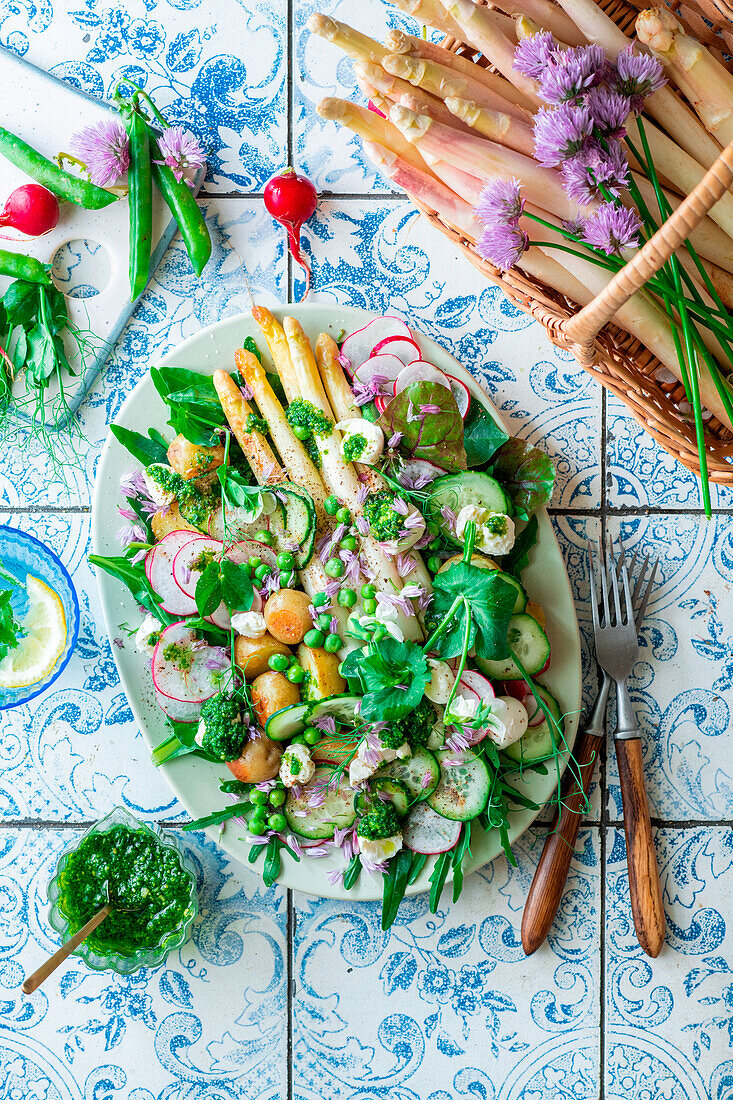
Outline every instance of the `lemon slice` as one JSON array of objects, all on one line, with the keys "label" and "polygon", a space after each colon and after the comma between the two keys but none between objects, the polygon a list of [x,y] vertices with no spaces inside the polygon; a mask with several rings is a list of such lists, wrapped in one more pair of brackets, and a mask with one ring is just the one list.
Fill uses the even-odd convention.
[{"label": "lemon slice", "polygon": [[20,623],[24,632],[17,647],[11,650],[0,662],[0,690],[15,690],[39,683],[52,671],[64,650],[67,636],[67,626],[63,604],[57,593],[38,578],[28,575],[25,583],[30,607]]}]

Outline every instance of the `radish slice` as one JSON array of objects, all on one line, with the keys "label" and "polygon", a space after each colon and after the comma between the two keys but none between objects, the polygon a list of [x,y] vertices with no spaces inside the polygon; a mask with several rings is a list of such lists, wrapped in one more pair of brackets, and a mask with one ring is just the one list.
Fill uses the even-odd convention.
[{"label": "radish slice", "polygon": [[369,358],[376,353],[376,345],[390,339],[399,338],[411,339],[411,332],[405,322],[396,317],[388,316],[383,316],[374,319],[362,328],[347,336],[341,346],[341,355],[350,362],[350,370],[352,374]]},{"label": "radish slice", "polygon": [[173,573],[173,563],[177,554],[183,546],[200,537],[189,531],[177,530],[168,534],[147,553],[145,561],[145,570],[147,578],[154,590],[162,599],[162,609],[169,614],[182,616],[192,614],[196,611],[195,601],[176,584]]},{"label": "radish slice", "polygon": [[401,370],[395,381],[394,388],[395,397],[413,383],[431,383],[438,384],[449,390],[451,389],[451,384],[447,375],[432,364],[421,359],[417,359]]},{"label": "radish slice", "polygon": [[406,488],[415,490],[422,489],[438,477],[442,476],[447,472],[435,464],[427,460],[410,458],[406,460],[403,467],[397,475],[397,480]]},{"label": "radish slice", "polygon": [[172,699],[162,694],[156,690],[156,700],[163,711],[171,720],[186,723],[193,723],[199,720],[202,702],[189,702]]},{"label": "radish slice", "polygon": [[374,356],[361,365],[354,375],[354,381],[358,382],[363,385],[375,382],[381,386],[383,392],[392,394],[392,384],[404,367],[402,360],[396,355],[386,353]]},{"label": "radish slice", "polygon": [[386,396],[381,394],[377,394],[374,399],[375,408],[376,407],[380,414],[384,412],[389,402],[389,400]]},{"label": "radish slice", "polygon": [[421,353],[418,343],[409,337],[399,336],[383,340],[376,344],[372,350],[372,357],[385,353],[397,356],[405,366],[420,357]]},{"label": "radish slice", "polygon": [[440,815],[425,803],[417,804],[412,810],[403,830],[403,840],[406,847],[419,854],[432,855],[451,850],[457,844],[461,831],[461,822],[448,820]]},{"label": "radish slice", "polygon": [[452,376],[448,375],[450,382],[450,387],[457,404],[458,410],[463,420],[465,420],[471,405],[471,396],[468,387],[460,380]]},{"label": "radish slice", "polygon": [[[153,681],[158,694],[181,703],[200,703],[215,694],[217,689],[216,680],[223,666],[219,657],[222,652],[197,639],[195,631],[187,627],[185,622],[176,622],[163,630],[153,655],[152,666]],[[171,647],[175,647],[176,653],[171,655]]]},{"label": "radish slice", "polygon": [[177,553],[173,561],[173,579],[183,593],[195,601],[195,589],[202,572],[202,568],[194,568],[194,563],[198,563],[202,555],[213,555],[217,557],[221,554],[223,544],[217,540],[203,536],[189,540]]},{"label": "radish slice", "polygon": [[[489,707],[495,698],[495,693],[492,685],[488,679],[474,670],[465,669],[457,686],[456,695],[468,701],[476,702],[478,706],[484,704]],[[476,744],[483,740],[489,733],[490,726],[484,726],[474,730],[467,728],[466,735],[471,745]]]},{"label": "radish slice", "polygon": [[270,547],[263,543],[247,539],[235,543],[224,552],[226,557],[237,564],[245,564],[250,557],[259,557],[262,563],[274,569],[277,563],[277,553]]},{"label": "radish slice", "polygon": [[209,537],[222,541],[226,533],[228,543],[249,539],[260,530],[274,530],[279,511],[269,514],[261,513],[255,521],[246,518],[248,514],[246,510],[228,505],[226,511],[226,530],[225,530],[223,510],[220,506],[212,512],[207,525]]}]

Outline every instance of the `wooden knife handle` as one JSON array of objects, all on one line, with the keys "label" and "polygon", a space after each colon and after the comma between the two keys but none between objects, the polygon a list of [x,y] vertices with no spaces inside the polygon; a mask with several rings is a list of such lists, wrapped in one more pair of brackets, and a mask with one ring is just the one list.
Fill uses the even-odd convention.
[{"label": "wooden knife handle", "polygon": [[657,958],[663,945],[665,933],[665,917],[648,803],[644,781],[641,740],[636,737],[628,739],[616,739],[615,744],[623,803],[630,898],[634,924],[638,940],[647,955]]},{"label": "wooden knife handle", "polygon": [[583,816],[582,812],[592,780],[595,766],[603,736],[585,729],[580,735],[573,749],[573,756],[577,767],[569,766],[564,777],[562,787],[562,803],[550,829],[526,900],[521,927],[522,946],[526,955],[532,955],[545,940],[555,918],[562,896],[579,829]]}]

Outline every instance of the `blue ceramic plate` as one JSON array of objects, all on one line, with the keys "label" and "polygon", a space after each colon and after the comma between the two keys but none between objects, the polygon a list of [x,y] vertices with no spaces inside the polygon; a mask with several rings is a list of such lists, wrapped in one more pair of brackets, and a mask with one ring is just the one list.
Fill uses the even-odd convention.
[{"label": "blue ceramic plate", "polygon": [[[53,669],[42,681],[14,691],[0,692],[0,710],[10,708],[27,702],[37,696],[54,682],[66,666],[78,639],[80,620],[80,613],[78,599],[69,574],[55,553],[35,538],[13,527],[0,525],[0,564],[23,585],[28,574],[35,576],[57,592],[62,602],[66,618],[67,632],[66,646]],[[12,604],[16,617],[21,618],[27,609],[27,600],[24,588],[15,588]],[[0,576],[0,591],[12,586]]]}]

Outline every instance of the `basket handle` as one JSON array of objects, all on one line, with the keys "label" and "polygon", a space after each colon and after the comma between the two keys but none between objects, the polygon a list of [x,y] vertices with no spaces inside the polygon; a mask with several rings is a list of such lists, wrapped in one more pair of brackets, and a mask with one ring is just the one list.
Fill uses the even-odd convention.
[{"label": "basket handle", "polygon": [[559,327],[569,341],[589,348],[600,330],[611,320],[616,313],[667,261],[682,244],[715,204],[729,189],[733,183],[733,142],[731,142],[707,172],[705,176],[671,216],[622,269],[617,272],[601,293],[575,315],[563,321]]}]

